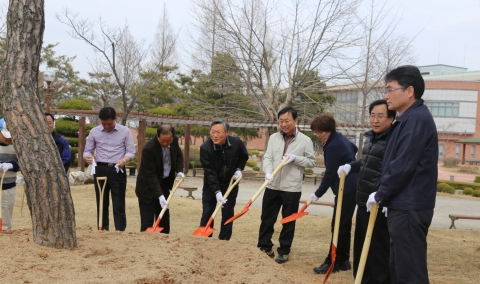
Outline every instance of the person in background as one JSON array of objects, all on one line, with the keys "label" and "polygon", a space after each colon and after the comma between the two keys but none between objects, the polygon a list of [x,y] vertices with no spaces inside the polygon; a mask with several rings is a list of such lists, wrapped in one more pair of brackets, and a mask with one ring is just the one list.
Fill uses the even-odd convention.
[{"label": "person in background", "polygon": [[390,238],[390,271],[392,283],[429,283],[427,263],[427,234],[433,217],[436,197],[438,173],[438,135],[434,120],[428,108],[421,98],[425,89],[424,80],[418,68],[414,66],[407,65],[391,70],[385,77],[385,97],[389,110],[397,111],[397,116],[390,129],[383,163],[381,183],[377,191],[370,194],[367,204],[367,211],[375,202],[384,207],[383,211],[387,216],[387,221]]},{"label": "person in background", "polygon": [[[200,159],[204,172],[204,179],[202,197],[203,212],[201,217],[200,226],[206,226],[216,207],[217,203],[221,202],[224,204],[221,209],[222,213],[221,228],[218,238],[221,240],[230,240],[234,223],[224,224],[228,219],[234,216],[234,209],[239,188],[237,184],[228,197],[228,203],[223,197],[229,185],[232,176],[235,180],[240,177],[248,159],[248,153],[244,143],[240,138],[229,135],[229,124],[223,120],[217,119],[210,123],[210,138],[201,145],[200,150]],[[213,229],[213,221],[211,226]]]},{"label": "person in background", "polygon": [[2,118],[0,121],[0,175],[4,175],[2,186],[2,200],[1,204],[2,216],[2,230],[12,230],[12,219],[15,200],[16,186],[16,178],[19,167],[18,161],[15,150],[12,144],[12,138],[10,133],[7,128],[6,121]]},{"label": "person in background", "polygon": [[136,152],[131,133],[128,127],[116,123],[117,118],[115,109],[111,107],[104,107],[99,112],[99,117],[101,125],[94,127],[90,132],[86,144],[83,156],[86,162],[91,165],[94,161],[93,154],[96,150],[96,163],[94,181],[97,205],[97,223],[100,198],[100,190],[98,187],[96,177],[107,177],[103,201],[102,230],[109,230],[109,197],[111,191],[114,222],[116,231],[124,231],[126,227],[125,198],[127,178],[124,169],[126,163],[132,160]]},{"label": "person in background", "polygon": [[[268,142],[263,161],[263,169],[266,174],[264,179],[269,180],[269,184],[265,190],[262,202],[261,224],[259,230],[258,242],[257,246],[270,257],[274,257],[272,237],[274,232],[274,226],[281,208],[283,218],[287,217],[294,213],[298,212],[299,203],[301,195],[303,175],[305,168],[313,168],[316,162],[312,139],[300,132],[296,126],[298,122],[298,115],[296,110],[290,107],[286,107],[278,112],[278,116],[280,131],[271,135]],[[278,255],[274,260],[280,264],[289,261],[289,255],[294,237],[296,221],[292,221],[282,225],[282,229],[280,233],[279,240],[280,245],[277,249]],[[274,170],[287,156],[289,159],[284,165],[279,173],[272,179],[271,174]]]},{"label": "person in background", "polygon": [[45,113],[46,119],[51,133],[60,154],[65,171],[66,172],[68,173],[71,161],[71,151],[67,140],[62,136],[58,133],[54,131],[55,125],[55,119],[52,113]]},{"label": "person in background", "polygon": [[[142,151],[141,165],[136,182],[136,187],[135,191],[138,198],[140,212],[141,224],[140,232],[143,232],[155,222],[159,215],[162,208],[168,206],[167,201],[174,183],[176,176],[184,178],[183,169],[183,155],[176,136],[174,127],[168,124],[165,124],[158,127],[157,132],[157,136],[146,143]],[[170,220],[169,209],[167,209],[161,219],[159,226],[164,228],[161,232],[167,234],[170,232]]]},{"label": "person in background", "polygon": [[[395,118],[396,112],[388,109],[386,100],[383,99],[372,102],[369,107],[370,123],[372,129],[365,133],[366,142],[364,146],[361,159],[339,167],[338,176],[343,169],[346,173],[358,173],[358,180],[356,197],[357,209],[354,236],[353,263],[353,273],[356,278],[361,255],[367,231],[370,215],[366,209],[366,205],[369,195],[378,189],[381,179],[381,175],[388,131],[392,123]],[[390,236],[388,232],[387,217],[383,214],[377,214],[375,225],[371,239],[371,243],[362,279],[362,283],[381,283],[386,284],[391,283],[389,269],[389,248]]]},{"label": "person in background", "polygon": [[[336,207],[340,180],[337,171],[340,166],[355,161],[355,155],[358,150],[357,146],[350,141],[344,136],[336,131],[336,123],[333,117],[327,114],[323,114],[315,117],[311,124],[311,129],[323,145],[325,169],[324,176],[318,189],[310,196],[315,201],[322,197],[330,187],[335,195],[334,201],[335,205],[333,212],[331,225],[332,239],[333,241],[333,232],[335,224]],[[352,219],[355,209],[355,200],[356,192],[357,174],[353,173],[346,177],[345,182],[342,202],[341,213],[335,263],[333,272],[343,271],[352,269],[349,259],[350,255],[350,246]],[[325,274],[328,270],[332,262],[331,249],[331,244],[330,249],[324,263],[314,268],[314,272],[318,274]]]}]

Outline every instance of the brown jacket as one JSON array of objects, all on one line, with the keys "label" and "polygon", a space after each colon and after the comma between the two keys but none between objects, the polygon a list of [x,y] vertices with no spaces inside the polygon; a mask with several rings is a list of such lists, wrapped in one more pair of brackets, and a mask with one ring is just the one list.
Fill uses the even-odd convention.
[{"label": "brown jacket", "polygon": [[142,151],[142,155],[141,164],[137,178],[135,193],[141,202],[150,203],[152,200],[157,199],[162,195],[164,190],[170,190],[173,185],[175,179],[176,173],[183,172],[183,154],[178,143],[178,137],[174,137],[172,144],[170,145],[171,169],[168,181],[169,189],[161,188],[161,181],[163,177],[163,155],[162,148],[156,136],[146,143]]}]

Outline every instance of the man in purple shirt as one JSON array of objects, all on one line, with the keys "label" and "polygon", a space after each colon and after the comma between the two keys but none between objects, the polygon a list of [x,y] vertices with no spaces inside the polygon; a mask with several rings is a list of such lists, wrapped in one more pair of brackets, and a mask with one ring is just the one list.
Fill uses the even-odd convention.
[{"label": "man in purple shirt", "polygon": [[96,150],[96,156],[95,161],[97,166],[95,170],[94,181],[96,195],[97,211],[97,223],[98,218],[100,194],[96,179],[98,177],[107,177],[107,183],[105,187],[103,202],[102,226],[103,230],[109,230],[109,219],[108,215],[109,201],[109,192],[111,192],[115,229],[118,231],[124,231],[126,227],[125,200],[126,186],[126,174],[124,170],[125,164],[133,159],[135,152],[135,146],[129,128],[116,123],[117,118],[115,109],[111,107],[103,107],[98,114],[101,121],[101,125],[94,127],[90,132],[86,144],[83,156],[85,160],[88,164],[92,164],[94,151]]}]

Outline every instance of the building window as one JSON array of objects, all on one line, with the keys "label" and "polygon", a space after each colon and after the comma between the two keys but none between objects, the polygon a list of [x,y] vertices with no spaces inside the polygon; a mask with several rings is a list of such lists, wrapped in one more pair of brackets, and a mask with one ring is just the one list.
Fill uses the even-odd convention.
[{"label": "building window", "polygon": [[460,144],[456,144],[455,151],[455,156],[456,158],[460,158]]},{"label": "building window", "polygon": [[475,157],[475,145],[471,145],[471,158],[474,159]]},{"label": "building window", "polygon": [[441,102],[429,101],[431,102],[426,102],[426,104],[430,111],[433,117],[434,116],[459,117],[459,103],[457,102]]},{"label": "building window", "polygon": [[439,144],[439,154],[438,152],[439,157],[443,157],[444,153],[444,144],[445,143],[441,142]]}]

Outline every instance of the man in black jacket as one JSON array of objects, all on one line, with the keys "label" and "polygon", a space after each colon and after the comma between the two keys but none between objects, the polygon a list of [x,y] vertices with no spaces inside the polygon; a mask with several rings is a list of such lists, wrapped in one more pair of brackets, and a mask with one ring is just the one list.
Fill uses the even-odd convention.
[{"label": "man in black jacket", "polygon": [[390,249],[390,270],[392,283],[429,283],[427,264],[427,236],[434,212],[438,174],[438,137],[435,123],[431,114],[421,98],[424,92],[425,84],[418,68],[414,66],[401,66],[389,72],[385,78],[385,97],[389,110],[396,110],[398,114],[389,131],[382,170],[382,178],[378,190],[370,195],[367,204],[367,210],[372,203],[376,202],[388,208],[387,224],[391,238]]},{"label": "man in black jacket", "polygon": [[[388,130],[395,117],[396,112],[388,109],[386,100],[378,100],[371,103],[369,107],[370,123],[372,130],[367,131],[364,135],[367,139],[363,149],[362,159],[339,167],[338,172],[339,177],[342,170],[346,172],[358,173],[358,178],[356,198],[357,208],[356,221],[354,237],[353,264],[353,274],[356,279],[358,267],[367,230],[369,219],[369,214],[366,209],[366,203],[370,194],[378,189],[381,179],[382,167],[386,144]],[[375,227],[372,235],[370,248],[362,279],[362,283],[372,283],[385,284],[390,283],[389,262],[389,248],[390,236],[388,232],[387,221],[387,217],[383,214],[378,214],[375,221]]]},{"label": "man in black jacket", "polygon": [[[184,177],[183,170],[183,154],[178,143],[178,139],[175,135],[175,130],[170,124],[164,124],[157,128],[157,136],[146,143],[142,151],[141,165],[137,179],[135,192],[138,198],[140,211],[141,223],[140,231],[144,231],[153,224],[163,207],[168,205],[166,200],[170,194],[176,176]],[[170,222],[169,209],[167,209],[160,222],[159,226],[164,228],[161,233],[169,234],[170,230]]]},{"label": "man in black jacket", "polygon": [[55,120],[53,114],[49,113],[45,113],[45,114],[49,129],[51,133],[55,143],[58,149],[65,171],[66,172],[68,173],[71,161],[71,150],[68,141],[57,132],[54,131],[55,125]]},{"label": "man in black jacket", "polygon": [[202,196],[202,201],[203,209],[200,226],[205,226],[215,209],[218,202],[225,203],[222,207],[222,214],[221,229],[219,235],[219,239],[224,240],[230,240],[232,233],[233,223],[223,224],[234,215],[234,209],[238,192],[238,185],[233,189],[228,197],[228,202],[222,198],[227,189],[230,181],[233,176],[235,180],[240,177],[248,159],[248,153],[244,144],[240,138],[228,135],[229,126],[227,122],[217,119],[212,122],[210,126],[210,138],[200,146],[200,158],[202,166],[204,170],[204,182]]}]

